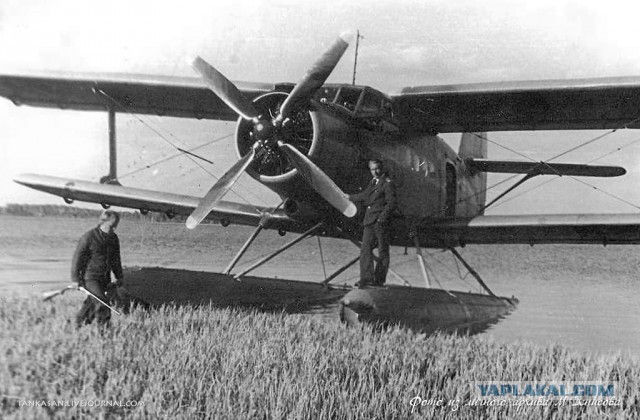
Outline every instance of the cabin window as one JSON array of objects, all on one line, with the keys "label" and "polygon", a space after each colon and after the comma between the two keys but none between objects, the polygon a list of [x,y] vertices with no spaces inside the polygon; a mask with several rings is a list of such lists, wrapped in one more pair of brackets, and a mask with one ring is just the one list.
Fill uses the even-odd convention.
[{"label": "cabin window", "polygon": [[355,111],[361,92],[361,90],[359,89],[348,88],[342,87],[336,100],[336,103],[351,111]]},{"label": "cabin window", "polygon": [[412,164],[411,166],[413,171],[418,172],[421,170],[421,165],[422,161],[417,154],[413,153],[412,152],[411,160]]},{"label": "cabin window", "polygon": [[385,100],[382,102],[382,106],[384,117],[390,120],[394,119],[393,118],[393,114],[392,105],[389,101]]},{"label": "cabin window", "polygon": [[380,98],[376,95],[365,91],[365,93],[359,109],[358,111],[364,113],[372,113],[379,112],[381,107],[381,103]]},{"label": "cabin window", "polygon": [[323,87],[320,92],[320,94],[316,97],[317,99],[319,95],[319,101],[323,103],[328,102],[336,102],[338,93],[337,89],[329,87]]},{"label": "cabin window", "polygon": [[435,174],[436,168],[434,164],[428,160],[422,160],[420,164],[420,171],[424,174],[425,178],[428,177],[432,176]]}]

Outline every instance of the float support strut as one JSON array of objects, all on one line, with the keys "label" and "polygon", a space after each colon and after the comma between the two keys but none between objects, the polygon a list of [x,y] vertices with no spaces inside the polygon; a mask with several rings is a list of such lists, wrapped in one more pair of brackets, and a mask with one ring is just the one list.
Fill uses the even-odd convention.
[{"label": "float support strut", "polygon": [[256,268],[257,268],[284,251],[294,245],[301,241],[312,234],[312,233],[323,225],[322,221],[305,232],[299,237],[291,241],[269,255],[263,258],[252,265],[248,268],[234,276],[234,279],[239,280],[239,278],[245,275]]},{"label": "float support strut", "polygon": [[[234,258],[226,269],[224,274],[229,275],[239,260],[244,254],[248,248],[253,242],[261,231],[269,226],[271,215],[271,213],[267,211],[263,211],[258,225],[252,234],[245,243]],[[272,211],[276,212],[284,203],[284,200]]]},{"label": "float support strut", "polygon": [[322,284],[326,285],[335,278],[339,275],[358,261],[359,261],[360,257],[358,256],[353,259],[346,264],[328,277],[322,282]]},{"label": "float support strut", "polygon": [[256,238],[263,229],[263,225],[258,225],[252,234],[245,243],[231,262],[224,272],[224,274],[229,275],[231,271],[248,248]]},{"label": "float support strut", "polygon": [[475,277],[478,282],[490,296],[497,297],[488,287],[481,278],[477,272],[473,269],[453,247],[448,248],[453,254],[465,267],[469,272],[471,274]]},{"label": "float support strut", "polygon": [[427,272],[423,254],[422,255],[422,250],[420,246],[417,234],[413,237],[414,241],[414,245],[416,249],[417,254],[417,258],[419,263],[422,274],[426,284],[426,288],[431,288],[430,280]]}]

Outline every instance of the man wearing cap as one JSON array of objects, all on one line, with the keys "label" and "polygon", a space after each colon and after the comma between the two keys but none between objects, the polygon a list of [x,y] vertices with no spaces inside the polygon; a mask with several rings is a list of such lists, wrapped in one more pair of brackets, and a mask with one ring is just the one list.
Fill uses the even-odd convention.
[{"label": "man wearing cap", "polygon": [[[396,196],[394,183],[384,171],[382,161],[378,159],[371,159],[368,164],[373,179],[361,193],[349,195],[350,200],[356,202],[363,202],[366,208],[363,224],[363,235],[360,259],[360,280],[355,286],[362,287],[368,285],[382,286],[385,282],[390,260],[389,248],[390,240],[390,233],[389,224],[391,216],[396,207]],[[379,254],[378,261],[374,268],[373,248],[377,245]]]},{"label": "man wearing cap", "polygon": [[[113,272],[117,280],[114,285],[122,285],[123,273],[120,255],[120,246],[118,237],[114,232],[119,222],[119,214],[112,210],[105,210],[100,216],[98,226],[85,233],[79,241],[72,260],[71,276],[72,280],[88,290],[104,301],[108,301],[104,293],[111,284],[111,272]],[[99,325],[107,326],[110,321],[111,314],[109,309],[92,297],[88,296],[77,315],[76,322],[78,327],[92,322],[95,317]]]}]

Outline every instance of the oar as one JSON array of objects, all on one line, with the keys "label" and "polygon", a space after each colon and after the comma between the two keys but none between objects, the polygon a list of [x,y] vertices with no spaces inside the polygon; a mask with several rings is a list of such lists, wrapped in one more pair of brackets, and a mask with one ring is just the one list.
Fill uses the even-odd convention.
[{"label": "oar", "polygon": [[51,291],[47,291],[42,294],[43,301],[46,301],[64,293],[69,290],[78,290],[82,291],[89,296],[93,297],[95,299],[101,304],[109,309],[118,315],[120,315],[120,312],[93,293],[85,288],[81,286],[75,284],[71,284],[59,290]]},{"label": "oar", "polygon": [[46,291],[42,293],[43,302],[44,301],[46,301],[63,294],[67,291],[70,290],[77,290],[78,286],[75,284],[71,284],[59,290],[50,291]]},{"label": "oar", "polygon": [[108,308],[112,311],[118,315],[120,315],[120,312],[93,293],[85,288],[79,285],[78,290],[84,291],[82,292],[86,293],[89,296],[93,297],[95,299],[104,306]]}]

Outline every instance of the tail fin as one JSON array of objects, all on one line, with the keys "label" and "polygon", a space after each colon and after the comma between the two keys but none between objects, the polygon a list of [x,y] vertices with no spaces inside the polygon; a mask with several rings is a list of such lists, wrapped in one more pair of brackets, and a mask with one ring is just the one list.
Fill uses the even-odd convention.
[{"label": "tail fin", "polygon": [[463,133],[461,139],[458,155],[462,158],[484,158],[488,157],[487,152],[487,133]]},{"label": "tail fin", "polygon": [[[467,198],[466,203],[459,203],[468,208],[472,214],[482,214],[486,201],[487,174],[479,171],[472,170],[467,171],[467,181],[471,189],[464,197]],[[466,158],[486,158],[488,155],[488,148],[487,133],[463,133],[461,139],[458,155],[464,160]]]}]

